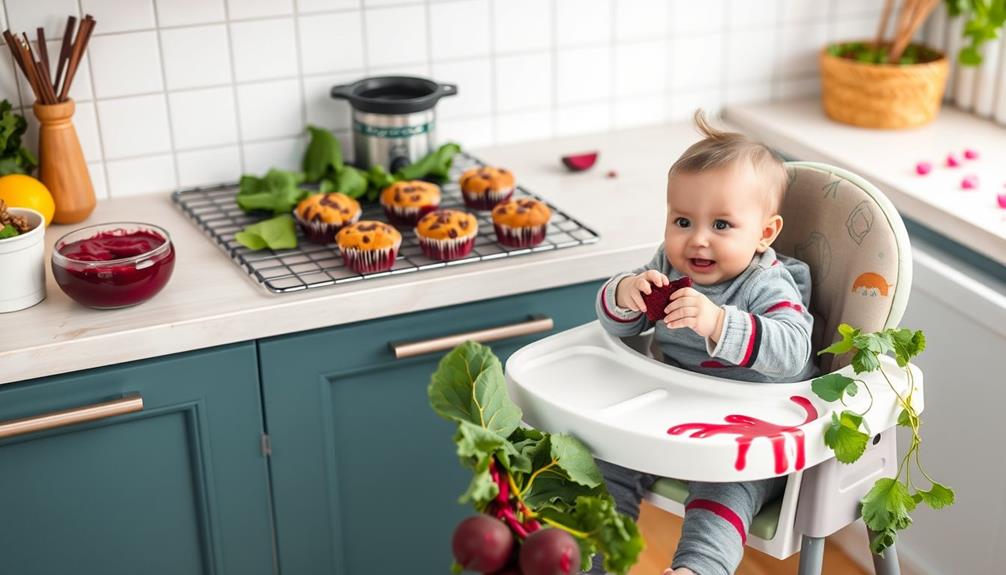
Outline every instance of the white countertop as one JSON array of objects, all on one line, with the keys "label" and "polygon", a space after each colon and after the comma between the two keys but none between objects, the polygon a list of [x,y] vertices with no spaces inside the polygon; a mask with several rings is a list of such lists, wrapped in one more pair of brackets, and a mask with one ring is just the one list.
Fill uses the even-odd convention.
[{"label": "white countertop", "polygon": [[[736,106],[728,109],[726,116],[728,121],[796,159],[830,163],[854,172],[875,184],[887,194],[902,214],[1001,264],[1006,265],[1006,210],[998,207],[996,195],[1006,190],[1006,127],[945,105],[936,120],[929,125],[911,130],[871,130],[831,122],[823,112],[818,98],[769,104]],[[978,176],[981,186],[975,190],[961,190],[961,180],[970,173]],[[920,160],[933,163],[933,171],[926,176],[916,175],[915,166]],[[949,153],[954,153],[963,162],[959,168],[946,168],[944,162]],[[978,160],[963,160],[964,148],[973,148],[981,153]]]},{"label": "white countertop", "polygon": [[[0,316],[5,323],[0,335],[0,384],[281,334],[401,314],[600,279],[647,261],[663,235],[665,174],[671,162],[699,136],[691,125],[685,123],[476,150],[478,158],[512,168],[524,187],[541,195],[600,234],[596,244],[272,296],[255,283],[172,204],[169,193],[101,201],[86,223],[47,229],[47,259],[55,240],[70,230],[92,224],[116,221],[139,221],[157,224],[169,231],[177,253],[175,272],[165,289],[149,301],[136,307],[107,311],[90,310],[71,301],[55,284],[47,261],[47,299],[32,308]],[[570,174],[560,165],[560,155],[595,149],[602,151],[596,166],[585,173]],[[604,177],[609,169],[617,170],[618,178]]]}]

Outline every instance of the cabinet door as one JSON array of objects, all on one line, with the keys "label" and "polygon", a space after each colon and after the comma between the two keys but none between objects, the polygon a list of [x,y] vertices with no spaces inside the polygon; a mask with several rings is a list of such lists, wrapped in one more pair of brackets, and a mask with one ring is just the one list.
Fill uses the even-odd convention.
[{"label": "cabinet door", "polygon": [[40,417],[61,410],[75,410],[130,396],[140,396],[143,410],[0,439],[0,572],[22,575],[83,574],[267,574],[273,572],[272,538],[269,511],[266,461],[261,452],[262,417],[255,345],[244,344],[0,386],[0,428],[15,419]]},{"label": "cabinet door", "polygon": [[599,283],[590,283],[293,335],[260,342],[260,353],[267,425],[272,445],[271,463],[280,570],[284,574],[448,573],[451,562],[450,539],[455,525],[473,510],[457,503],[472,475],[459,464],[452,439],[455,425],[436,416],[427,403],[427,385],[444,351],[397,360],[388,342],[422,340],[526,321],[529,315],[541,314],[555,320],[552,331],[489,343],[501,360],[531,341],[594,319],[593,302]]}]

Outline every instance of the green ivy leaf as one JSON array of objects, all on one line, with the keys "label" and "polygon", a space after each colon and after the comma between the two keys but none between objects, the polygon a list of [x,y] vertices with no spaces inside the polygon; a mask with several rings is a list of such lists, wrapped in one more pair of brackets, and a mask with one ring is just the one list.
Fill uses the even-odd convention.
[{"label": "green ivy leaf", "polygon": [[950,506],[955,502],[955,492],[950,488],[941,484],[933,482],[930,491],[918,491],[917,494],[921,496],[921,501],[925,502],[930,507],[935,510]]},{"label": "green ivy leaf", "polygon": [[832,373],[812,380],[812,391],[821,398],[826,401],[832,402],[838,400],[848,391],[850,396],[855,395],[857,387],[855,380],[838,373]]},{"label": "green ivy leaf", "polygon": [[894,351],[894,347],[891,336],[887,331],[871,333],[860,334],[853,337],[853,345],[856,349],[869,351],[875,354],[883,354],[890,351]]},{"label": "green ivy leaf", "polygon": [[909,513],[915,509],[916,503],[909,493],[905,485],[893,478],[882,478],[876,482],[874,486],[862,499],[862,517],[870,529],[878,533],[886,531],[898,531],[906,528],[912,523]]},{"label": "green ivy leaf", "polygon": [[860,331],[847,324],[839,324],[838,331],[842,339],[832,344],[826,348],[818,352],[818,355],[829,353],[836,355],[840,355],[853,350],[853,338],[859,335]]},{"label": "green ivy leaf", "polygon": [[428,388],[430,403],[436,413],[446,419],[469,422],[489,430],[503,437],[507,437],[518,427],[522,415],[521,411],[510,399],[507,393],[502,368],[499,361],[488,347],[469,341],[457,347],[442,358]]},{"label": "green ivy leaf", "polygon": [[854,356],[851,363],[854,369],[855,373],[871,372],[880,368],[880,363],[877,354],[868,350],[859,350]]},{"label": "green ivy leaf", "polygon": [[870,542],[870,546],[871,552],[877,555],[883,556],[886,549],[895,544],[896,540],[896,532],[892,529],[886,529],[879,532],[876,532]]},{"label": "green ivy leaf", "polygon": [[839,415],[833,412],[831,422],[825,432],[824,440],[826,445],[834,450],[837,460],[843,463],[852,463],[859,459],[865,450],[869,438],[868,434],[859,431],[859,426],[863,418],[851,411],[845,410]]}]

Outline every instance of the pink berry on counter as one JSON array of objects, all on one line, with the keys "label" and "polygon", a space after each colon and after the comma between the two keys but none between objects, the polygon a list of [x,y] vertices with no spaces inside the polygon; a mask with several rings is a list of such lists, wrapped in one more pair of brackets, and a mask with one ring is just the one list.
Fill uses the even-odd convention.
[{"label": "pink berry on counter", "polygon": [[961,183],[961,189],[975,189],[979,187],[979,180],[977,175],[972,174],[964,177]]},{"label": "pink berry on counter", "polygon": [[1006,209],[1006,193],[1001,193],[997,195],[997,201],[1000,208]]},{"label": "pink berry on counter", "polygon": [[969,148],[964,150],[964,157],[969,160],[973,160],[979,158],[979,152],[974,149]]},{"label": "pink berry on counter", "polygon": [[931,172],[933,167],[931,162],[926,161],[922,161],[917,163],[915,168],[918,175],[926,175]]},{"label": "pink berry on counter", "polygon": [[948,154],[946,160],[946,166],[952,168],[960,166],[960,161],[952,154]]}]

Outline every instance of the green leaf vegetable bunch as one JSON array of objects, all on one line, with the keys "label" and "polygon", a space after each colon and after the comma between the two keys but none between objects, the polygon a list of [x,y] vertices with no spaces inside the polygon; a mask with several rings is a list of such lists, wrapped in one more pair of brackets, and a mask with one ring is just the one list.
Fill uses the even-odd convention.
[{"label": "green leaf vegetable bunch", "polygon": [[[272,168],[262,177],[242,175],[236,200],[239,207],[246,212],[272,212],[276,217],[249,226],[234,236],[238,242],[251,250],[293,248],[297,246],[296,231],[293,220],[289,215],[299,202],[309,195],[315,193],[339,192],[366,202],[374,202],[382,190],[396,181],[423,178],[447,178],[453,158],[461,149],[457,144],[448,143],[392,175],[379,165],[364,171],[344,163],[339,140],[328,130],[308,125],[310,140],[302,162],[302,172],[293,172]],[[317,189],[303,188],[301,184],[315,184]]]},{"label": "green leaf vegetable bunch", "polygon": [[[588,569],[593,554],[603,552],[605,570],[624,575],[637,560],[644,544],[633,519],[618,513],[589,451],[574,437],[564,434],[550,434],[520,425],[523,412],[508,397],[501,363],[489,348],[473,342],[466,342],[449,353],[441,360],[428,388],[430,405],[438,415],[459,425],[454,438],[461,463],[473,471],[474,476],[459,502],[470,503],[478,512],[498,518],[505,523],[519,544],[542,528],[560,529],[570,534],[578,543],[582,568]],[[462,568],[455,564],[455,573]]]},{"label": "green leaf vegetable bunch", "polygon": [[4,99],[0,104],[0,176],[15,173],[31,175],[38,163],[34,155],[26,148],[22,146],[22,138],[27,129],[27,122],[24,117],[13,112],[11,103]]},{"label": "green leaf vegetable bunch", "polygon": [[[900,463],[895,477],[879,479],[861,501],[864,521],[875,535],[870,543],[872,552],[879,554],[895,543],[897,532],[908,527],[912,521],[909,515],[919,503],[925,503],[935,510],[954,504],[955,495],[953,490],[933,479],[922,466],[920,455],[921,435],[921,419],[912,402],[915,387],[913,373],[908,367],[910,360],[925,349],[926,341],[922,331],[902,328],[890,328],[874,333],[864,333],[846,324],[841,324],[838,329],[841,339],[819,353],[843,354],[854,352],[851,363],[856,374],[878,371],[897,396],[900,411],[897,424],[912,430],[912,442]],[[869,405],[862,413],[849,409],[834,414],[823,438],[841,463],[854,463],[864,452],[871,434],[863,416],[873,407],[873,394],[862,380],[833,373],[812,380],[812,391],[822,399],[829,402],[839,401],[845,406],[845,396],[856,396],[861,385],[870,395]],[[897,365],[906,371],[909,391],[905,394],[899,393],[882,368],[879,356],[893,352]],[[912,477],[912,463],[930,485],[928,491],[918,487]]]},{"label": "green leaf vegetable bunch", "polygon": [[969,66],[976,66],[982,63],[981,47],[985,42],[997,39],[1000,31],[1006,23],[1006,0],[944,0],[951,18],[962,16],[966,18],[963,30],[963,37],[971,43],[961,48],[958,59],[961,64]]}]

